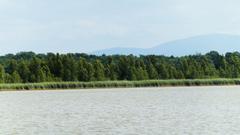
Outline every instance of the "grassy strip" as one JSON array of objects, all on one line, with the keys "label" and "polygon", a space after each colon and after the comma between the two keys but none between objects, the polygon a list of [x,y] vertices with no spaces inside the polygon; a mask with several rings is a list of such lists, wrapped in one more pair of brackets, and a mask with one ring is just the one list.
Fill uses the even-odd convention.
[{"label": "grassy strip", "polygon": [[0,84],[0,90],[38,90],[57,89],[77,89],[98,88],[121,88],[142,87],[151,87],[172,86],[200,86],[221,85],[240,85],[240,79],[197,79],[193,80],[154,80],[134,81],[108,81],[88,82],[56,82],[36,83],[15,84]]}]

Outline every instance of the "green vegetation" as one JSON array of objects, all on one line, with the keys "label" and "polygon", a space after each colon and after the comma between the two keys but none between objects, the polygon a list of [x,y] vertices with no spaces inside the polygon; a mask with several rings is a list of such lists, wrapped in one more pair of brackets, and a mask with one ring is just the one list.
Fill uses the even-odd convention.
[{"label": "green vegetation", "polygon": [[[36,54],[32,52],[22,52],[15,55],[11,54],[0,57],[0,83],[1,87],[29,87],[25,89],[57,88],[61,88],[60,86],[72,88],[82,88],[101,87],[105,85],[110,87],[114,86],[119,87],[124,87],[125,85],[131,87],[146,85],[153,86],[161,86],[165,84],[182,85],[197,85],[197,83],[209,85],[216,83],[225,84],[238,84],[238,80],[234,80],[240,77],[240,53],[236,52],[228,53],[222,55],[217,52],[213,51],[203,55],[199,54],[180,57],[157,56],[153,55],[144,56],[122,55],[104,56],[106,55],[99,56],[75,53],[77,54],[55,54],[51,53],[45,54]],[[194,80],[197,79],[210,79],[205,81],[201,80]],[[147,80],[159,80],[157,81],[145,81]],[[219,78],[228,78],[223,80]]]},{"label": "green vegetation", "polygon": [[81,89],[102,88],[121,88],[142,87],[158,87],[163,86],[161,87],[168,86],[200,86],[221,85],[240,85],[240,79],[198,79],[194,80],[155,80],[135,81],[107,81],[87,82],[58,82],[38,83],[32,83],[4,84],[0,84],[0,91],[3,90],[3,91],[10,90],[32,90],[61,89]]}]

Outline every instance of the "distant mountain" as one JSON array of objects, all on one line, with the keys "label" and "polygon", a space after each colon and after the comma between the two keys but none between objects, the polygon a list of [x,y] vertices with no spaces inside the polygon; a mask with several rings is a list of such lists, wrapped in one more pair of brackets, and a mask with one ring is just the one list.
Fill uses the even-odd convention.
[{"label": "distant mountain", "polygon": [[140,48],[114,48],[93,52],[93,54],[100,55],[104,54],[108,55],[119,54],[124,54],[129,55],[127,54],[141,55],[139,54],[146,55],[152,54],[159,55],[165,55],[169,56],[171,55],[178,56],[189,55],[198,53],[202,53],[202,54],[206,53],[210,51],[218,51],[219,53],[223,53],[236,51],[240,51],[240,36],[233,35],[219,34],[215,34],[211,35],[205,35],[192,37],[184,39],[178,40],[173,41],[158,45],[158,46],[151,48],[144,49]]}]

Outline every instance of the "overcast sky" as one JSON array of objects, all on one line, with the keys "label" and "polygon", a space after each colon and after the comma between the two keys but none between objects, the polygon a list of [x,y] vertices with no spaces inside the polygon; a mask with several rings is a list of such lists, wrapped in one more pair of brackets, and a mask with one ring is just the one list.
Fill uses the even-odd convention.
[{"label": "overcast sky", "polygon": [[141,48],[151,47],[167,41],[198,35],[220,33],[233,34],[240,35],[240,0],[0,0],[0,54],[13,53],[21,51],[50,52],[90,52],[101,49],[115,47],[143,47]]}]

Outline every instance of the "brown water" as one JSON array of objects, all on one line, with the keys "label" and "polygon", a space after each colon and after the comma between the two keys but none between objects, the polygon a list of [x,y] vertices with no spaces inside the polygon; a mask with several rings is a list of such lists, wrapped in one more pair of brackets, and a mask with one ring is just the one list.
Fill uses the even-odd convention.
[{"label": "brown water", "polygon": [[218,134],[222,135],[231,134],[240,134],[240,87],[234,86],[230,87],[194,87],[182,88],[178,87],[174,88],[141,88],[133,89],[79,90],[53,91],[40,91],[18,92],[0,92],[0,135],[97,135],[120,135],[139,134],[154,135],[159,134],[164,135],[203,134],[201,135],[212,134]]}]

